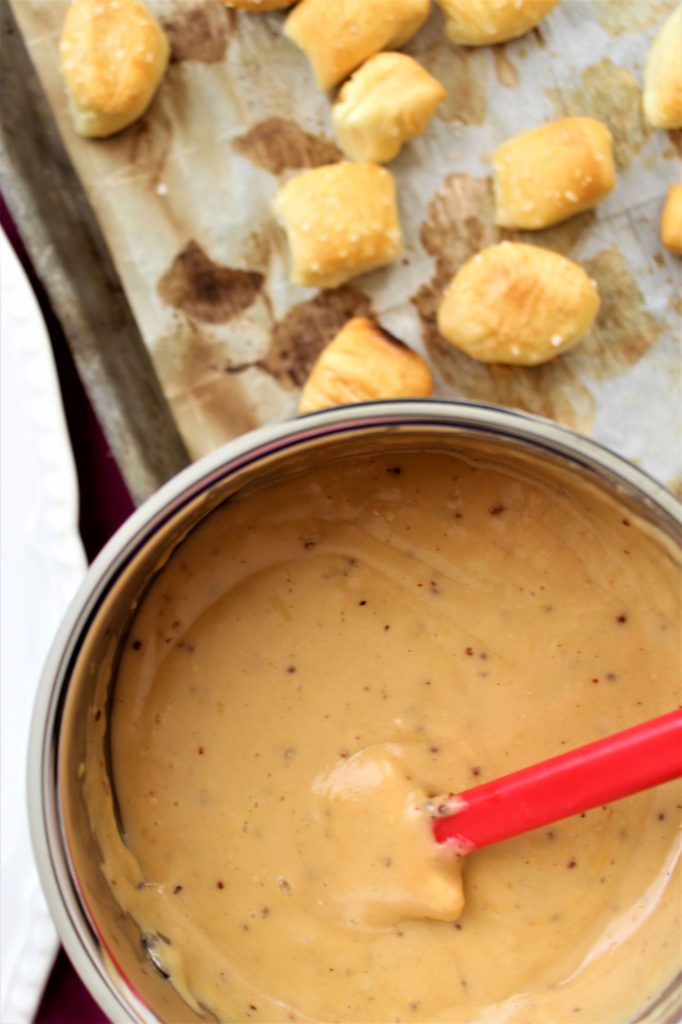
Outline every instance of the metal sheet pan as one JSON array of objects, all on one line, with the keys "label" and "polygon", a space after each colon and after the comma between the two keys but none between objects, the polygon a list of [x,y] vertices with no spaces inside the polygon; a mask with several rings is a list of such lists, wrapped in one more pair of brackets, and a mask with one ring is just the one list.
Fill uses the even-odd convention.
[{"label": "metal sheet pan", "polygon": [[[305,58],[281,35],[282,14],[254,15],[228,10],[219,0],[152,0],[172,42],[172,65],[150,110],[140,122],[108,141],[83,140],[72,131],[58,65],[57,42],[68,0],[12,0],[13,9],[70,157],[89,198],[182,437],[194,458],[253,426],[295,412],[299,388],[318,352],[348,316],[365,311],[427,356],[435,372],[438,395],[499,403],[546,416],[590,434],[643,466],[675,490],[682,479],[679,415],[680,261],[661,247],[657,228],[665,190],[678,176],[682,133],[651,131],[641,117],[641,89],[646,50],[673,0],[564,0],[533,33],[502,46],[469,50],[448,43],[438,9],[407,47],[450,91],[425,135],[404,148],[391,167],[397,178],[406,248],[402,261],[326,293],[290,285],[286,242],[270,206],[280,182],[301,169],[337,159],[329,118],[330,97],[316,89]],[[502,237],[519,238],[556,249],[583,264],[599,284],[603,307],[593,332],[579,347],[542,368],[486,367],[453,350],[436,332],[435,311],[442,286],[469,255]],[[511,134],[567,113],[585,113],[605,119],[615,136],[619,185],[598,208],[546,231],[529,234],[499,231],[492,223],[490,153]]]}]

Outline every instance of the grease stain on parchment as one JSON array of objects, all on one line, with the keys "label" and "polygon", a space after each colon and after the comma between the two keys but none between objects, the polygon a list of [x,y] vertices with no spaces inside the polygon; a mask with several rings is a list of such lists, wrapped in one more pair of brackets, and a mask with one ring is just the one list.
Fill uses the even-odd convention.
[{"label": "grease stain on parchment", "polygon": [[614,157],[617,168],[626,169],[646,143],[651,131],[644,118],[639,85],[630,72],[616,64],[607,57],[582,72],[580,89],[565,90],[553,88],[546,90],[546,94],[561,115],[580,115],[593,117],[606,123],[614,139]]},{"label": "grease stain on parchment", "polygon": [[103,183],[102,188],[111,183],[123,183],[142,179],[150,189],[156,189],[161,181],[171,150],[173,138],[173,127],[170,118],[158,102],[154,102],[149,110],[144,116],[121,132],[98,142],[98,148],[105,151],[111,166],[122,168],[109,176]]},{"label": "grease stain on parchment", "polygon": [[543,34],[541,30],[538,26],[534,26],[531,31],[531,35],[536,41],[538,48],[543,50],[546,49],[547,44]]},{"label": "grease stain on parchment", "polygon": [[169,268],[159,281],[158,286],[159,295],[166,303],[198,321],[210,324],[226,323],[249,307],[260,293],[263,285],[264,277],[262,273],[224,266],[213,261],[196,241],[190,240],[177,255]]},{"label": "grease stain on parchment", "polygon": [[173,16],[162,21],[162,25],[168,36],[171,48],[170,59],[171,63],[194,61],[211,64],[220,62],[225,58],[230,40],[235,26],[235,13],[218,0],[203,0],[199,3],[194,3],[184,0]]},{"label": "grease stain on parchment", "polygon": [[179,318],[176,328],[156,342],[154,354],[162,385],[178,423],[182,426],[183,438],[192,457],[197,458],[231,438],[251,430],[259,424],[259,418],[250,399],[249,390],[240,379],[239,372],[244,368],[235,366],[231,363],[225,346],[205,335],[200,325],[190,320]]},{"label": "grease stain on parchment", "polygon": [[496,77],[498,82],[505,87],[510,88],[515,88],[518,84],[519,78],[519,74],[515,64],[511,60],[507,54],[505,44],[503,43],[492,47],[493,60]]},{"label": "grease stain on parchment", "polygon": [[246,364],[235,364],[231,358],[228,345],[208,335],[204,327],[196,321],[176,315],[175,328],[155,342],[154,355],[169,394],[173,396],[180,392],[193,392],[206,386],[220,376],[237,374],[248,366],[257,365],[256,361]]},{"label": "grease stain on parchment", "polygon": [[454,272],[470,257],[481,249],[496,243],[500,238],[500,232],[494,223],[494,199],[491,178],[476,178],[463,173],[454,173],[447,177],[430,202],[426,219],[421,226],[420,237],[425,250],[433,257],[436,267],[436,276],[433,283],[444,287]]},{"label": "grease stain on parchment", "polygon": [[316,295],[313,299],[294,305],[282,320],[273,325],[270,348],[261,365],[282,384],[289,388],[302,386],[321,351],[335,336],[346,322],[353,317],[371,315],[371,301],[364,293],[348,285]]},{"label": "grease stain on parchment", "polygon": [[531,232],[499,228],[494,222],[494,192],[491,178],[475,178],[463,173],[454,173],[446,178],[429,205],[429,215],[422,225],[420,236],[425,249],[435,260],[438,278],[444,286],[464,262],[480,250],[503,240],[517,241],[549,248],[563,255],[570,255],[597,218],[593,210],[587,211],[542,231]]},{"label": "grease stain on parchment", "polygon": [[263,422],[253,405],[249,389],[253,383],[246,384],[238,377],[223,376],[216,379],[203,388],[193,390],[189,388],[169,400],[173,412],[178,422],[183,425],[183,437],[192,458],[199,458],[232,439],[253,430]]},{"label": "grease stain on parchment", "polygon": [[430,355],[445,380],[462,396],[479,401],[514,408],[552,420],[586,433],[590,432],[594,425],[596,406],[594,396],[566,362],[559,358],[550,363],[532,368],[515,367],[477,362],[447,343],[435,332],[432,337],[425,336]]},{"label": "grease stain on parchment", "polygon": [[564,359],[578,371],[584,372],[594,379],[606,379],[618,376],[637,363],[657,341],[662,331],[662,325],[648,310],[645,299],[621,252],[614,247],[600,251],[592,258],[583,262],[584,269],[597,283],[601,301],[600,311],[592,331]]},{"label": "grease stain on parchment", "polygon": [[482,49],[468,49],[444,42],[438,41],[421,48],[415,45],[413,51],[416,58],[447,90],[448,95],[438,107],[436,116],[446,122],[457,122],[469,125],[484,124],[487,114],[487,101],[490,67],[487,53]]},{"label": "grease stain on parchment", "polygon": [[[289,249],[286,234],[279,224],[273,220],[268,220],[263,223],[261,231],[253,232],[242,242],[240,254],[243,263],[267,275],[270,266],[276,258],[288,259]],[[263,289],[262,299],[271,312],[271,297],[267,289]]]},{"label": "grease stain on parchment", "polygon": [[503,233],[495,226],[492,185],[490,179],[478,179],[465,174],[454,174],[447,177],[429,205],[427,217],[421,228],[421,242],[436,264],[434,277],[411,298],[420,319],[423,339],[430,357],[439,374],[460,396],[517,408],[564,423],[577,429],[588,430],[592,427],[596,408],[594,397],[569,365],[560,358],[552,363],[530,369],[486,364],[476,361],[453,347],[440,334],[437,327],[437,312],[444,288],[460,266],[475,253],[505,237],[514,237],[508,232]]},{"label": "grease stain on parchment", "polygon": [[597,220],[594,210],[587,210],[561,223],[540,231],[503,231],[504,237],[509,239],[527,244],[539,245],[571,258],[583,236]]},{"label": "grease stain on parchment", "polygon": [[625,34],[639,32],[662,23],[675,7],[676,0],[650,0],[646,4],[639,0],[595,0],[593,5],[597,19],[604,30],[612,36],[619,36]]},{"label": "grease stain on parchment", "polygon": [[312,168],[337,162],[343,158],[342,153],[334,143],[330,140],[305,131],[296,122],[280,117],[270,117],[254,125],[249,131],[233,140],[232,147],[240,155],[265,170],[276,175],[288,169]]},{"label": "grease stain on parchment", "polygon": [[676,153],[679,157],[682,157],[682,129],[672,129],[667,131],[668,137],[672,145],[673,151],[673,157]]}]

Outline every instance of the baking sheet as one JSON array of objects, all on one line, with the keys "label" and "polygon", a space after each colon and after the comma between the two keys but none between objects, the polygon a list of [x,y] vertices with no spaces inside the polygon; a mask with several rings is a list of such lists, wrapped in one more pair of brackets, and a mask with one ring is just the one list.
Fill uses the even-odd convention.
[{"label": "baking sheet", "polygon": [[[171,37],[173,60],[154,104],[143,120],[109,141],[82,140],[72,131],[58,67],[57,43],[68,0],[12,0],[13,8],[69,152],[95,210],[181,432],[194,458],[259,423],[295,413],[299,389],[320,349],[351,314],[368,313],[427,356],[436,375],[436,394],[504,404],[551,418],[591,435],[638,463],[678,492],[682,483],[679,340],[681,333],[680,262],[659,244],[658,225],[665,189],[679,177],[682,132],[651,131],[642,121],[640,93],[647,48],[674,0],[564,0],[538,28],[519,40],[491,48],[466,50],[447,42],[439,9],[406,48],[450,91],[425,135],[407,146],[390,167],[396,175],[406,247],[402,261],[321,294],[289,283],[285,233],[275,224],[270,205],[279,185],[298,170],[337,159],[329,118],[330,97],[316,88],[304,56],[281,35],[282,14],[255,15],[227,10],[219,0],[149,0]],[[458,266],[475,251],[504,237],[545,245],[578,260],[598,282],[603,306],[595,328],[581,346],[542,367],[529,369],[482,365],[451,348],[436,332],[435,313],[442,289]],[[521,130],[569,113],[589,114],[607,121],[615,137],[618,187],[598,208],[541,233],[505,232],[493,226],[490,155],[501,142]]]}]

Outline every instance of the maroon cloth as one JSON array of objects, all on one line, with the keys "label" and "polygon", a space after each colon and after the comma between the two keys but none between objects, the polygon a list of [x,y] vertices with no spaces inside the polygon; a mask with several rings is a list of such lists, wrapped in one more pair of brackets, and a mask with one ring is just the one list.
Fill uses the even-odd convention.
[{"label": "maroon cloth", "polygon": [[108,1020],[87,991],[62,948],[61,948],[45,989],[35,1020],[35,1024],[108,1024]]},{"label": "maroon cloth", "polygon": [[[32,285],[45,320],[53,349],[69,433],[75,458],[80,494],[79,527],[87,557],[90,562],[109,538],[131,513],[134,507],[120,473],[85,393],[71,356],[62,328],[51,307],[47,296],[33,268],[3,199],[0,194],[0,221],[17,254]],[[63,950],[60,950],[35,1019],[35,1024],[107,1024],[107,1019],[86,990]]]}]

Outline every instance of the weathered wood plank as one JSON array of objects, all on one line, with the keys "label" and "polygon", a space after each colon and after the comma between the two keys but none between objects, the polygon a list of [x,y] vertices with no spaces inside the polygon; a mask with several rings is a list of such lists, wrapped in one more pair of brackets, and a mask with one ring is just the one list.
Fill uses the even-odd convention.
[{"label": "weathered wood plank", "polygon": [[65,332],[79,372],[134,501],[141,502],[190,461],[160,386],[147,350],[95,218],[67,154],[7,0],[0,0],[1,27],[2,99],[0,106],[0,182],[7,202],[36,269]]}]

